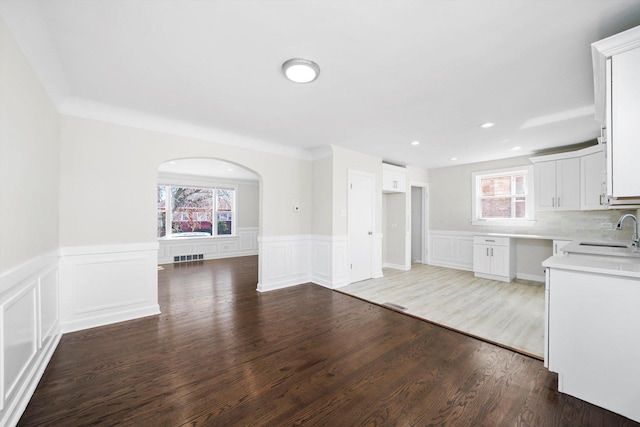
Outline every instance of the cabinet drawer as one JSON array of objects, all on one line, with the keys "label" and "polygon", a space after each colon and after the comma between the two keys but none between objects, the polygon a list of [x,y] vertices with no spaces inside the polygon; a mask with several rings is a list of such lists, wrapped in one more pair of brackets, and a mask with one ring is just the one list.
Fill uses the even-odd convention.
[{"label": "cabinet drawer", "polygon": [[474,236],[474,244],[480,244],[498,246],[509,246],[510,238],[506,237],[492,237],[478,236]]}]

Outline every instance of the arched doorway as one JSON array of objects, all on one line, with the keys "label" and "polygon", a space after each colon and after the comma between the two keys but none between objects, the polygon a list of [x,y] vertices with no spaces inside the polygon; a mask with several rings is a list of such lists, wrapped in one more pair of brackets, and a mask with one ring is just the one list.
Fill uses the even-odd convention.
[{"label": "arched doorway", "polygon": [[158,265],[191,261],[254,255],[258,254],[257,238],[259,234],[261,189],[260,175],[238,164],[219,159],[209,158],[183,158],[169,160],[159,165],[158,170],[156,218],[158,242],[159,242]]}]

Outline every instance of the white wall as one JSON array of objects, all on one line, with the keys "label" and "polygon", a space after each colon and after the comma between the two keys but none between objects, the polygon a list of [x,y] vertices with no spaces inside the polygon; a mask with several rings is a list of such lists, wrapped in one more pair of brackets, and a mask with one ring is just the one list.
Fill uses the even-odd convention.
[{"label": "white wall", "polygon": [[53,104],[3,22],[0,22],[0,210],[2,233],[0,240],[0,273],[36,257],[58,248],[58,191],[59,173],[58,150],[59,116]]},{"label": "white wall", "polygon": [[259,224],[259,212],[260,206],[259,187],[259,183],[252,184],[248,183],[239,183],[237,193],[237,203],[238,227],[243,228],[258,228]]},{"label": "white wall", "polygon": [[[155,214],[155,189],[159,164],[169,159],[202,157],[220,159],[238,164],[256,172],[261,178],[261,200],[269,200],[260,209],[260,228],[262,236],[294,235],[307,234],[311,228],[311,161],[265,153],[233,146],[63,115],[62,120],[62,143],[61,166],[62,174],[61,205],[61,246],[131,243],[155,241],[156,229],[154,218]],[[113,213],[113,201],[112,197],[118,197],[118,205],[123,210],[121,215]],[[293,212],[293,203],[300,203],[301,212]]]},{"label": "white wall", "polygon": [[2,20],[0,20],[0,222],[3,226],[0,241],[0,426],[15,425],[27,404],[61,336],[59,309],[58,249],[59,181],[58,143],[59,116],[48,96]]},{"label": "white wall", "polygon": [[313,213],[312,220],[312,232],[317,235],[323,235],[328,236],[333,234],[332,230],[334,206],[333,197],[333,184],[334,180],[333,173],[333,155],[332,148],[328,147],[328,152],[323,154],[313,162],[313,184],[312,193],[313,191],[312,206]]}]

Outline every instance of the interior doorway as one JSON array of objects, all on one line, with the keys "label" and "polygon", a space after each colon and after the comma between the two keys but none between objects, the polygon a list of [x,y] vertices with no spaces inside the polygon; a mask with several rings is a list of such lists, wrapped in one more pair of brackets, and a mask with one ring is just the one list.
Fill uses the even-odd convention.
[{"label": "interior doorway", "polygon": [[428,193],[426,184],[416,183],[412,183],[410,188],[411,190],[411,209],[410,213],[411,227],[411,263],[418,263],[427,264],[428,247],[427,243],[428,223]]},{"label": "interior doorway", "polygon": [[157,236],[159,245],[158,264],[166,264],[254,255],[258,255],[258,241],[260,218],[260,176],[255,172],[235,163],[213,158],[183,158],[169,160],[159,165],[157,181]]}]

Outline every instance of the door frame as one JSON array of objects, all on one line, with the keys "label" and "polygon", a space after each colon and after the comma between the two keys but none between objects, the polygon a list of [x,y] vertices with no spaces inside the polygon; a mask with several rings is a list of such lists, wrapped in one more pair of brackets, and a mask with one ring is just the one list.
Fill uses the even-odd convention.
[{"label": "door frame", "polygon": [[[428,236],[429,238],[428,221],[429,211],[428,184],[424,182],[414,181],[410,181],[409,183],[408,210],[409,230],[412,230],[411,225],[412,221],[411,208],[412,201],[411,192],[412,187],[422,188],[422,215],[421,222],[422,220],[421,251],[421,258],[420,262],[423,264],[427,264],[428,256]],[[413,261],[411,258],[411,239],[408,239],[408,247],[407,245],[410,261],[410,266]],[[412,232],[408,235],[412,236]]]}]

